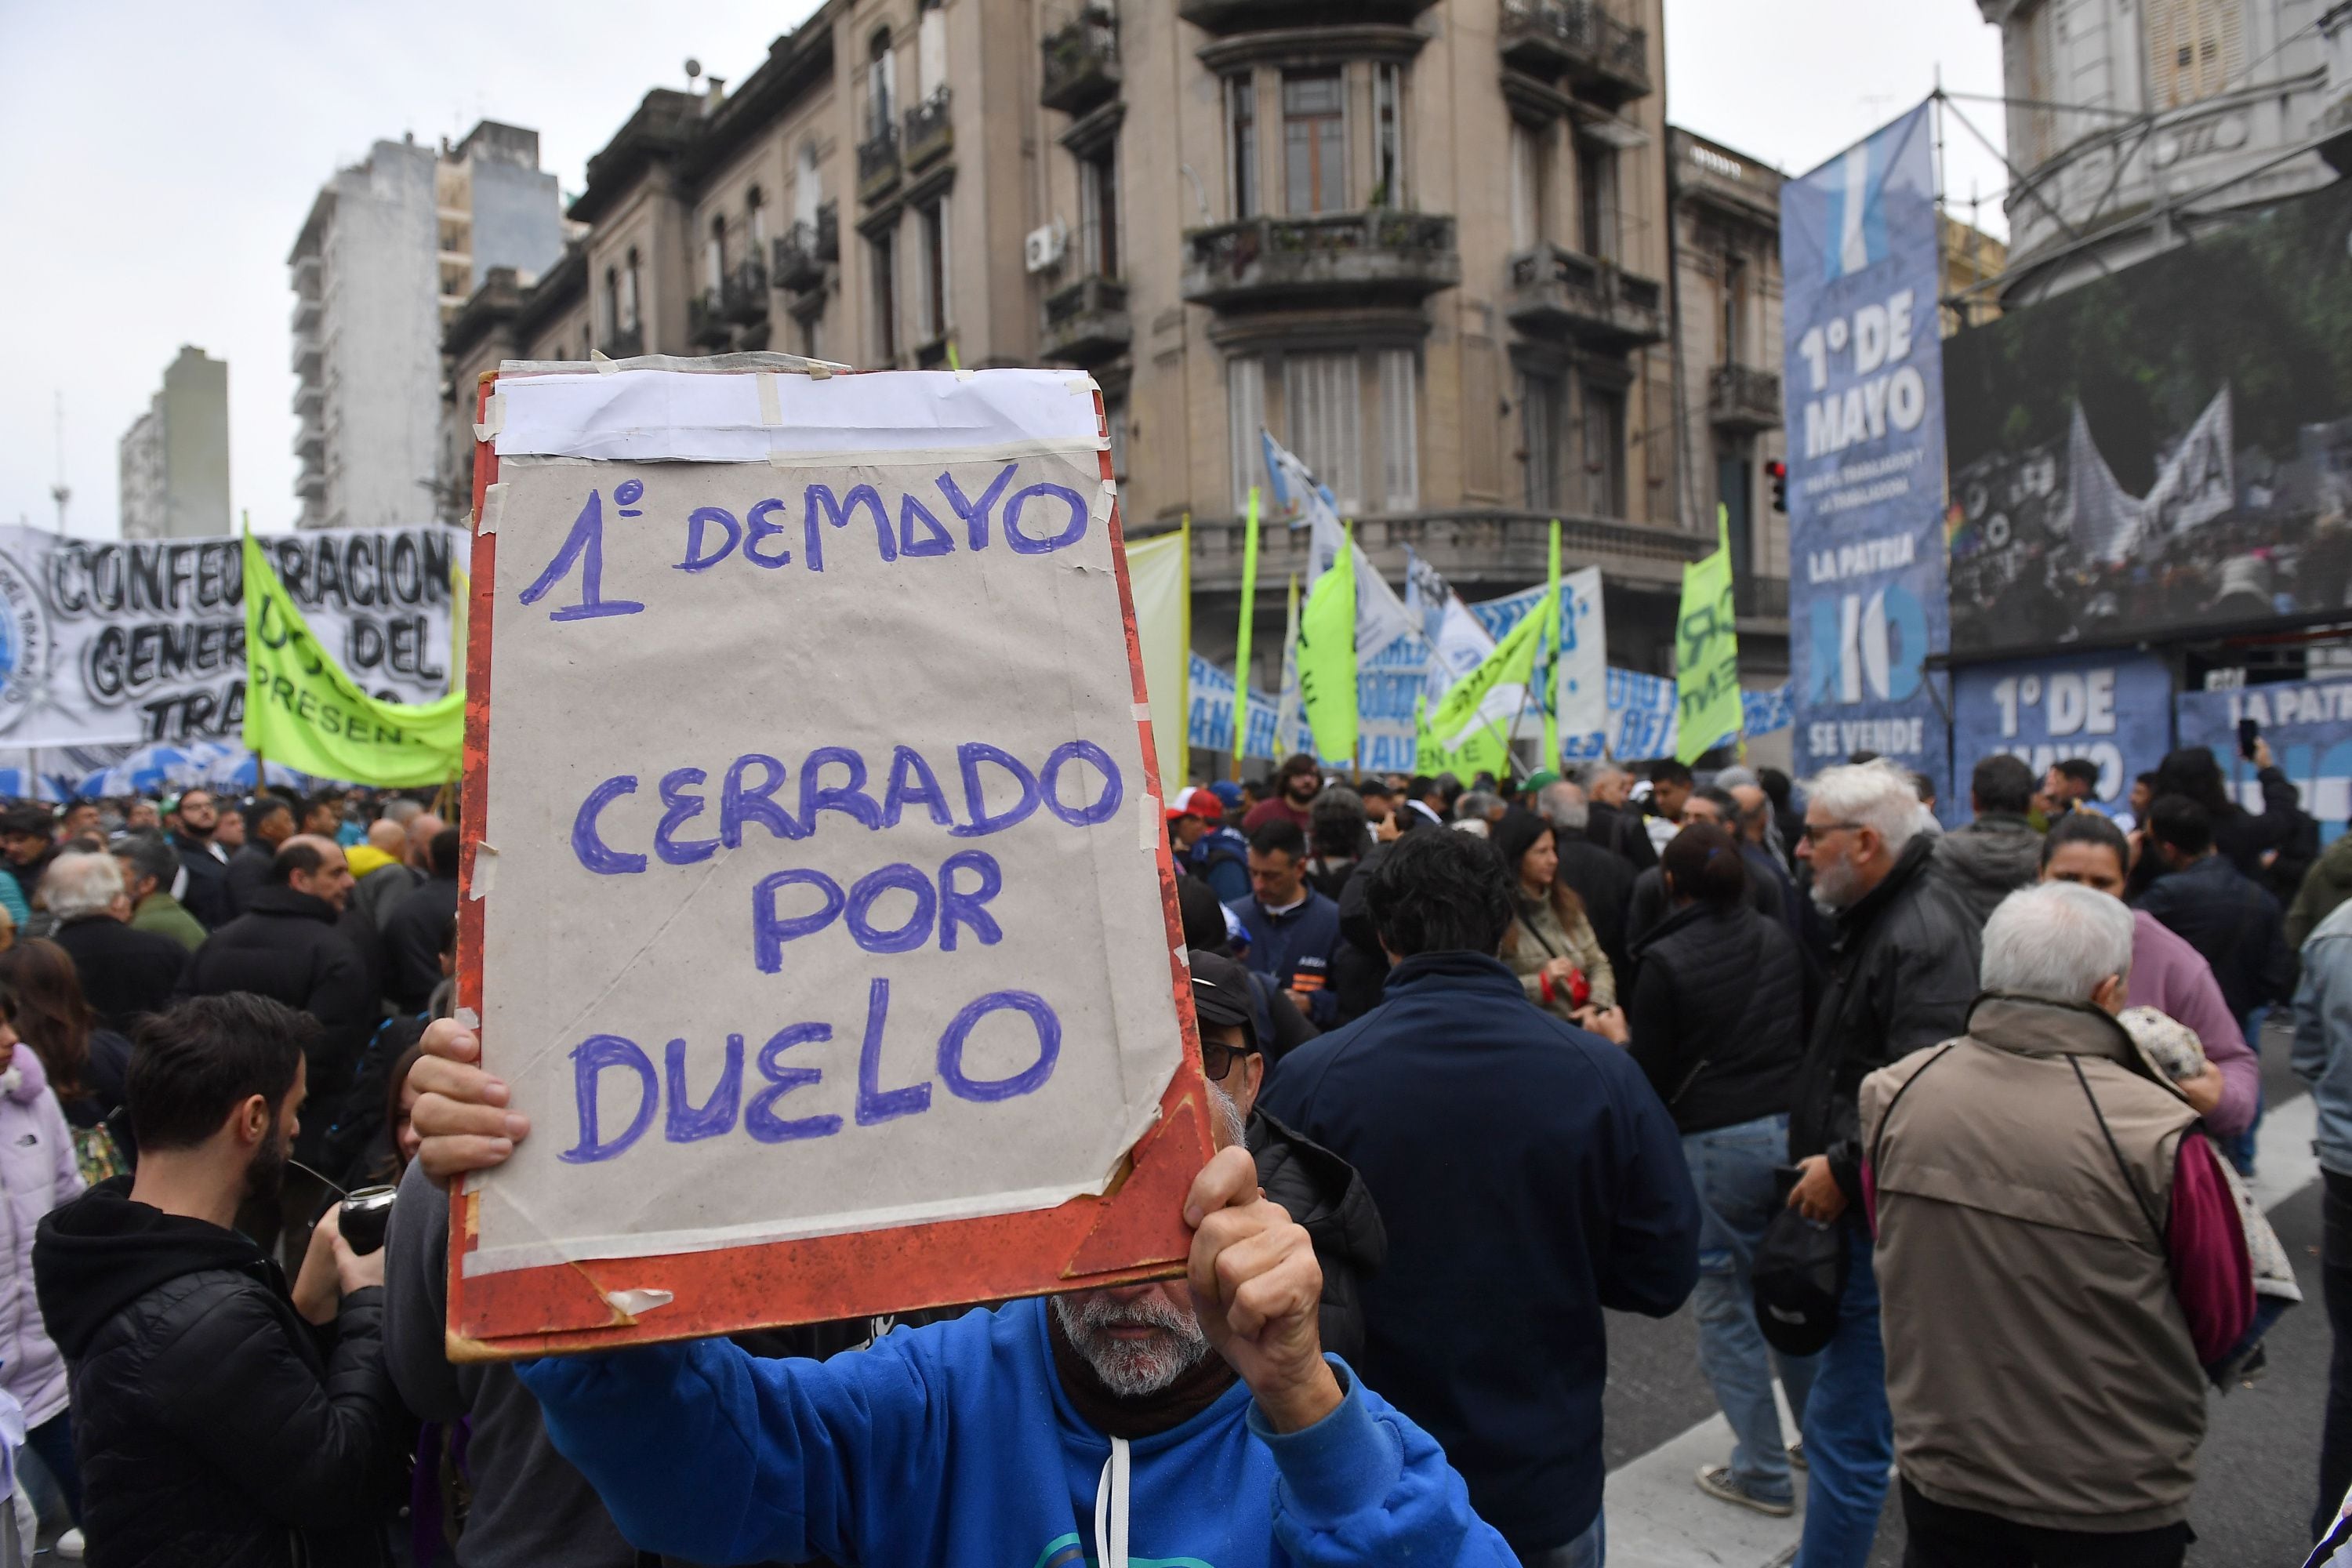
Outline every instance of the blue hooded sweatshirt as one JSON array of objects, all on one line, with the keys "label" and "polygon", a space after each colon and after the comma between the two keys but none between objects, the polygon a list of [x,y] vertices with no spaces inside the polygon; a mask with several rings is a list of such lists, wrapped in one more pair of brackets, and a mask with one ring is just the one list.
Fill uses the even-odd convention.
[{"label": "blue hooded sweatshirt", "polygon": [[590,1479],[628,1540],[640,1549],[711,1564],[824,1555],[876,1568],[1079,1568],[1097,1560],[1096,1528],[1126,1543],[1133,1568],[1265,1568],[1412,1563],[1517,1568],[1507,1546],[1472,1512],[1465,1486],[1434,1442],[1332,1361],[1347,1395],[1333,1414],[1302,1433],[1275,1435],[1238,1382],[1206,1409],[1172,1430],[1126,1444],[1128,1484],[1111,1484],[1112,1442],[1084,1423],[1064,1394],[1051,1358],[1045,1301],[1034,1299],[887,1336],[869,1349],[824,1361],[757,1359],[722,1339],[520,1364],[517,1371],[540,1401],[555,1447]]}]

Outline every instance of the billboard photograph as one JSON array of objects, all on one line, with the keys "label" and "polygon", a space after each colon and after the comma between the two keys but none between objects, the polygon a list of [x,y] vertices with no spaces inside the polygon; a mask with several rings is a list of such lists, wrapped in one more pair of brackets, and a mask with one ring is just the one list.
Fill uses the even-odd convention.
[{"label": "billboard photograph", "polygon": [[1950,484],[1948,518],[1951,649],[1961,655],[2324,618],[2352,605],[2352,183],[2339,183],[1953,338],[1944,346]]}]

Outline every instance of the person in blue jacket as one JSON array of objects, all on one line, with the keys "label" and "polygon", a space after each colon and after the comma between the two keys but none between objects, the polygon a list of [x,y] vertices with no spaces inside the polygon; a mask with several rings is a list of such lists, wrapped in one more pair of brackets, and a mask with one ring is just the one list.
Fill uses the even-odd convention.
[{"label": "person in blue jacket", "polygon": [[[710,1563],[825,1557],[880,1568],[954,1564],[1092,1568],[1190,1563],[1206,1568],[1351,1568],[1403,1563],[1517,1568],[1502,1538],[1473,1511],[1465,1485],[1434,1441],[1320,1349],[1321,1273],[1307,1232],[1260,1194],[1254,1160],[1234,1140],[1239,1111],[1218,1092],[1225,1144],[1192,1182],[1183,1215],[1195,1232],[1186,1279],[1031,1299],[887,1336],[865,1351],[824,1361],[757,1359],[724,1339],[520,1363],[555,1447],[593,1484],[627,1540],[640,1550]],[[502,1163],[529,1122],[505,1110],[506,1090],[478,1068],[474,1037],[443,1022],[415,1069],[420,1160],[436,1178]]]},{"label": "person in blue jacket", "polygon": [[1251,894],[1225,905],[1249,934],[1244,964],[1289,994],[1296,1007],[1320,1029],[1338,1023],[1338,997],[1329,986],[1330,962],[1340,941],[1339,905],[1307,881],[1307,846],[1303,829],[1285,817],[1265,821],[1249,837],[1248,858]]},{"label": "person in blue jacket", "polygon": [[1489,843],[1455,832],[1407,833],[1365,872],[1368,913],[1392,963],[1378,1007],[1285,1057],[1259,1098],[1267,1113],[1356,1166],[1382,1217],[1390,1247],[1381,1268],[1363,1281],[1364,1376],[1438,1440],[1467,1481],[1472,1504],[1530,1568],[1596,1568],[1603,1554],[1601,1403],[1608,1362],[1603,1308],[1664,1318],[1678,1309],[1696,1284],[1700,1212],[1673,1118],[1623,1049],[1530,1005],[1517,975],[1495,956],[1513,916],[1509,876]]}]

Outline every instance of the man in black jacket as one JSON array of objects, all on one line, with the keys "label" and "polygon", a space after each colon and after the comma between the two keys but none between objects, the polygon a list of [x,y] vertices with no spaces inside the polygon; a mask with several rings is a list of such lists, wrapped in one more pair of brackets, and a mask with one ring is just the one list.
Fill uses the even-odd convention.
[{"label": "man in black jacket", "polygon": [[238,996],[192,1000],[144,1025],[129,1074],[130,1111],[142,1154],[136,1175],[115,1177],[41,1219],[32,1257],[42,1321],[68,1359],[90,1561],[113,1565],[210,1563],[247,1568],[389,1563],[383,1523],[392,1510],[409,1430],[383,1364],[383,1255],[354,1256],[331,1217],[320,1226],[290,1293],[279,1268],[230,1226],[242,1197],[276,1181],[304,1100],[305,1019],[262,997]]},{"label": "man in black jacket", "polygon": [[247,836],[247,842],[231,856],[225,871],[232,914],[244,914],[254,894],[268,882],[268,868],[278,847],[296,831],[291,809],[280,796],[263,793],[244,809]]},{"label": "man in black jacket", "polygon": [[1638,872],[1628,859],[1591,838],[1591,806],[1582,787],[1564,781],[1546,784],[1537,797],[1541,816],[1552,825],[1558,862],[1557,873],[1579,896],[1600,944],[1621,984],[1630,987],[1632,978],[1625,923]]},{"label": "man in black jacket", "polygon": [[226,854],[212,839],[218,817],[215,799],[210,791],[196,787],[183,794],[173,811],[177,826],[172,836],[172,844],[180,853],[188,881],[180,898],[184,907],[209,930],[216,930],[233,917],[226,880]]},{"label": "man in black jacket", "polygon": [[[1932,871],[1968,909],[1980,928],[2009,893],[2039,880],[2043,837],[2026,815],[2032,806],[2034,779],[2028,765],[2011,754],[1995,753],[1976,763],[1970,780],[1971,822],[1937,840]],[[2059,768],[2052,768],[2051,778],[2062,777]]]},{"label": "man in black jacket", "polygon": [[1656,865],[1656,853],[1639,809],[1627,806],[1633,780],[1631,773],[1612,763],[1601,763],[1589,771],[1583,784],[1589,797],[1588,837],[1593,843],[1622,856],[1638,871]]},{"label": "man in black jacket", "polygon": [[129,926],[131,905],[119,863],[112,855],[67,853],[53,861],[43,885],[48,909],[59,923],[50,938],[71,957],[85,997],[101,1026],[128,1035],[141,1016],[164,1009],[172,1001],[191,960],[187,950],[172,938]]},{"label": "man in black jacket", "polygon": [[272,861],[268,882],[255,894],[250,910],[215,931],[191,959],[188,989],[200,997],[246,991],[271,998],[310,1016],[320,1026],[307,1052],[310,1092],[320,1110],[294,1153],[309,1163],[349,1086],[359,1054],[381,1017],[379,1000],[368,987],[362,958],[337,928],[353,882],[341,847],[331,840],[299,835],[286,840]]},{"label": "man in black jacket", "polygon": [[1978,984],[1979,927],[1948,889],[1929,874],[1935,839],[1922,832],[1919,802],[1910,773],[1884,760],[1828,768],[1811,783],[1797,855],[1811,868],[1813,901],[1837,921],[1830,973],[1790,1102],[1790,1155],[1801,1173],[1789,1203],[1816,1223],[1845,1225],[1850,1259],[1848,1282],[1834,1335],[1822,1355],[1804,1418],[1809,1485],[1801,1561],[1811,1568],[1862,1568],[1868,1560],[1885,1494],[1893,1444],[1870,1236],[1863,1219],[1858,1096],[1863,1078],[1914,1051],[1961,1035]]},{"label": "man in black jacket", "polygon": [[384,917],[382,936],[386,969],[385,988],[394,1009],[404,1014],[422,1013],[443,977],[439,963],[457,910],[460,835],[457,829],[442,827],[429,844],[429,879],[404,894]]}]

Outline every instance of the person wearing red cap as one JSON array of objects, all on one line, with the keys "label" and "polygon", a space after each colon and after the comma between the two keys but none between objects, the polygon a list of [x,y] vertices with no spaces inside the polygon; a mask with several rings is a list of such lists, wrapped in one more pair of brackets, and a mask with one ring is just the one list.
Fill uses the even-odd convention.
[{"label": "person wearing red cap", "polygon": [[1206,788],[1192,787],[1180,791],[1165,807],[1177,867],[1205,882],[1223,903],[1247,897],[1251,889],[1247,860],[1247,843],[1241,834],[1224,825],[1224,803]]}]

